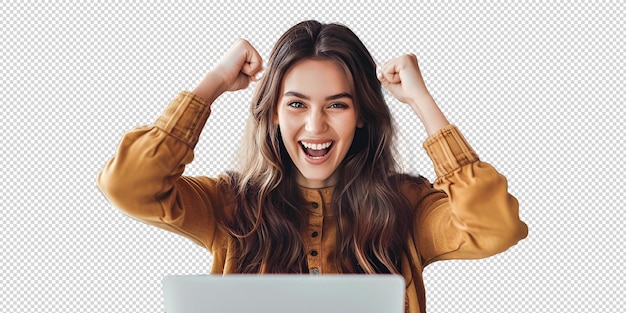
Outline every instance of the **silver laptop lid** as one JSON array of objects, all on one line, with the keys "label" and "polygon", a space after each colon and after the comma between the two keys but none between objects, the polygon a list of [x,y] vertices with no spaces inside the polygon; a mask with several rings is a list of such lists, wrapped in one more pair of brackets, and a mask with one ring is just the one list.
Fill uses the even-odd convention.
[{"label": "silver laptop lid", "polygon": [[302,275],[173,275],[164,277],[163,286],[165,309],[167,313],[193,313],[230,312],[281,313],[285,312],[320,313],[360,312],[365,313],[399,313],[404,312],[405,283],[403,277],[396,275],[322,275],[318,276]]}]

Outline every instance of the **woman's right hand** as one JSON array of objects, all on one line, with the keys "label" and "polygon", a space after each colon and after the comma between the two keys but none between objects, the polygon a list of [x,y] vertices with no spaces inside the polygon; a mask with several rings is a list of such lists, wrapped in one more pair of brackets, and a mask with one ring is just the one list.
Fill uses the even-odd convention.
[{"label": "woman's right hand", "polygon": [[246,40],[238,39],[207,74],[193,92],[197,95],[209,100],[217,98],[220,94],[226,91],[235,91],[247,88],[251,81],[256,81],[259,73],[263,70],[262,59],[258,51]]}]

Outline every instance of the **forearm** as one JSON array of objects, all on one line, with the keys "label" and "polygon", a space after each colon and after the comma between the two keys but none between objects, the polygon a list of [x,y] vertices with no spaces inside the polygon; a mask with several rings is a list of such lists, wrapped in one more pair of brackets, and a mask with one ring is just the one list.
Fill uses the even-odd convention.
[{"label": "forearm", "polygon": [[193,89],[192,93],[205,100],[208,105],[212,104],[220,95],[226,91],[227,87],[222,78],[214,72],[210,71],[204,77],[197,86]]},{"label": "forearm", "polygon": [[424,126],[428,136],[432,135],[444,127],[450,124],[449,122],[436,103],[430,94],[427,94],[414,97],[412,99],[408,104],[417,115]]}]

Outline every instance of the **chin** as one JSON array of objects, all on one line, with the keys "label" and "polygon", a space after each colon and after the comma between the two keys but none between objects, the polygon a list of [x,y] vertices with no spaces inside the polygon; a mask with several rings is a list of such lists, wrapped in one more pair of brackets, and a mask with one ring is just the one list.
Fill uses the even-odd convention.
[{"label": "chin", "polygon": [[318,172],[319,173],[311,173],[311,175],[307,175],[304,173],[300,173],[299,184],[305,187],[315,188],[319,188],[331,186],[335,184],[337,180],[334,178],[332,174],[326,175],[322,175]]}]

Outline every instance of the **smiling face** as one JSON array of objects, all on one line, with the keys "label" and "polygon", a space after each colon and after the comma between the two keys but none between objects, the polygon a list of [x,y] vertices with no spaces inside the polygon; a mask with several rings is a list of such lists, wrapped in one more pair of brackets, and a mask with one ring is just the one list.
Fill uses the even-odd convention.
[{"label": "smiling face", "polygon": [[345,157],[352,143],[356,128],[361,126],[358,120],[358,114],[353,99],[353,89],[345,71],[335,61],[307,59],[297,63],[286,72],[281,86],[274,123],[279,125],[283,142],[290,157],[297,169],[296,174],[296,180],[299,185],[311,188],[320,188],[334,185],[338,182],[337,169]]}]

